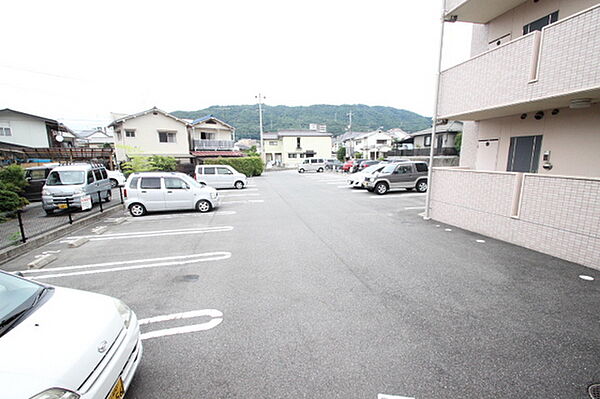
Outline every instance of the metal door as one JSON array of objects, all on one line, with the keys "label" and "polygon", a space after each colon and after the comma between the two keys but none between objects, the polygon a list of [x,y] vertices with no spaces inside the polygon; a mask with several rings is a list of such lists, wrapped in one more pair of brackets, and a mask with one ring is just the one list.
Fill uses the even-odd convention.
[{"label": "metal door", "polygon": [[164,177],[164,189],[165,209],[169,209],[173,210],[178,209],[193,209],[195,205],[193,202],[194,200],[194,195],[187,183],[180,179],[175,177]]},{"label": "metal door", "polygon": [[141,179],[139,193],[140,202],[150,211],[163,210],[165,209],[165,199],[164,192],[162,189],[160,177],[142,177]]}]

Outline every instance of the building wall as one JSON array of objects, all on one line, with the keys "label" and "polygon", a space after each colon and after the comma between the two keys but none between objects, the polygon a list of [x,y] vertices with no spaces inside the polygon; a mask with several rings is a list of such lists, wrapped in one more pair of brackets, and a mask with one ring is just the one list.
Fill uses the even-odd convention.
[{"label": "building wall", "polygon": [[11,128],[12,136],[0,136],[0,141],[13,144],[26,146],[36,148],[45,148],[49,147],[48,136],[45,122],[41,120],[6,111],[0,114],[0,126],[7,126]]},{"label": "building wall", "polygon": [[309,150],[315,152],[314,158],[332,158],[331,150],[332,148],[332,137],[300,137],[300,143],[302,150],[297,150],[297,137],[281,137],[282,145],[283,161],[286,166],[294,166],[303,161],[304,158],[289,158],[288,153],[304,153]]},{"label": "building wall", "polygon": [[219,124],[213,124],[201,123],[193,126],[194,139],[200,140],[201,132],[214,133],[215,137],[211,140],[233,140],[233,130]]},{"label": "building wall", "polygon": [[568,177],[500,172],[487,172],[450,168],[434,168],[432,173],[430,214],[432,219],[538,251],[600,270],[600,201],[600,179]]},{"label": "building wall", "polygon": [[[130,119],[122,123],[118,129],[121,133],[120,142],[115,135],[117,158],[120,161],[126,160],[126,156],[139,155],[156,155],[173,156],[182,160],[182,162],[189,162],[190,154],[190,149],[187,129],[186,125],[164,115],[159,113],[157,115],[149,114]],[[159,131],[167,131],[176,133],[176,143],[163,143],[159,142]],[[125,130],[135,130],[135,137],[126,137]]]},{"label": "building wall", "polygon": [[[549,171],[542,168],[544,162],[540,156],[538,173],[544,175],[550,174],[557,175],[600,177],[600,104],[594,104],[591,108],[575,110],[564,108],[559,110],[559,114],[554,116],[547,110],[543,119],[537,121],[531,112],[526,119],[522,120],[519,115],[480,121],[479,126],[478,140],[489,139],[498,139],[498,156],[496,164],[496,171],[506,171],[511,137],[520,136],[543,135],[540,155],[547,151],[551,151],[550,161],[554,168]],[[464,139],[462,156],[466,155],[465,146],[469,138]],[[474,163],[464,161],[464,166],[474,167]]]},{"label": "building wall", "polygon": [[[475,38],[475,35],[486,34],[485,40],[487,44],[509,34],[513,39],[522,36],[524,26],[555,11],[559,11],[559,20],[566,18],[576,13],[598,4],[598,0],[546,0],[535,3],[530,0],[500,16],[489,22],[487,32],[474,31],[474,40],[479,42],[480,38]],[[502,44],[506,42],[503,39]],[[491,47],[496,46],[493,43]]]}]

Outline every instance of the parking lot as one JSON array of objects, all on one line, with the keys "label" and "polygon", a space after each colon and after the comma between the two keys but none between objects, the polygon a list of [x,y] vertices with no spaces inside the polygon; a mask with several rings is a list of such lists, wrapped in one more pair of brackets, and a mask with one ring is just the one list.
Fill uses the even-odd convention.
[{"label": "parking lot", "polygon": [[[244,190],[220,190],[223,205],[211,213],[183,212],[159,213],[133,219],[126,211],[124,224],[109,218],[2,265],[4,271],[22,271],[38,254],[53,253],[58,259],[42,269],[24,272],[41,282],[102,293],[123,299],[140,318],[145,355],[126,397],[131,398],[437,398],[587,398],[586,386],[600,381],[600,336],[598,314],[600,272],[431,221],[422,220],[426,194],[401,191],[380,195],[348,187],[344,174],[280,171],[253,178]],[[68,243],[81,236],[91,239],[79,248],[68,248]],[[99,225],[109,227],[102,235],[92,232]],[[579,275],[593,276],[593,281],[582,280]]]}]

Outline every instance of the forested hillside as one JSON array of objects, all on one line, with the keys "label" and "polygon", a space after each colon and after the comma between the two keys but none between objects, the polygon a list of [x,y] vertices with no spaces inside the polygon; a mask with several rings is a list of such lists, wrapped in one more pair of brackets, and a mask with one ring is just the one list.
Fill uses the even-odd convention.
[{"label": "forested hillside", "polygon": [[[380,128],[385,130],[393,128],[401,128],[408,132],[412,132],[424,129],[430,126],[431,119],[412,112],[391,107],[358,105],[317,105],[292,107],[288,106],[273,106],[263,105],[263,126],[265,131],[274,131],[286,129],[307,129],[310,123],[327,124],[327,131],[336,135],[344,133],[348,123],[348,113],[352,111],[352,131],[370,131]],[[181,118],[193,119],[205,116],[210,114],[230,124],[236,128],[236,138],[258,138],[259,133],[258,120],[258,105],[230,105],[228,106],[212,106],[205,109],[194,111],[176,111],[171,114]]]}]

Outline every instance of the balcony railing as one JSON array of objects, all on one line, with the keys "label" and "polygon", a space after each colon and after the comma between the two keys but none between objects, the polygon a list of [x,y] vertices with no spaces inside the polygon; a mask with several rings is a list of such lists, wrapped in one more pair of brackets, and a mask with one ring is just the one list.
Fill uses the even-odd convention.
[{"label": "balcony railing", "polygon": [[200,140],[193,140],[193,144],[194,150],[232,150],[234,146],[234,141],[230,140],[206,140],[202,139]]},{"label": "balcony railing", "polygon": [[540,101],[551,99],[552,103],[544,103],[544,109],[567,106],[572,98],[581,93],[586,97],[592,97],[600,91],[600,75],[598,68],[600,49],[600,35],[597,30],[600,25],[600,4],[589,9],[543,28],[542,32],[536,32],[523,36],[497,48],[481,54],[442,73],[439,106],[439,117],[452,119],[475,120],[504,116],[536,110]]}]

